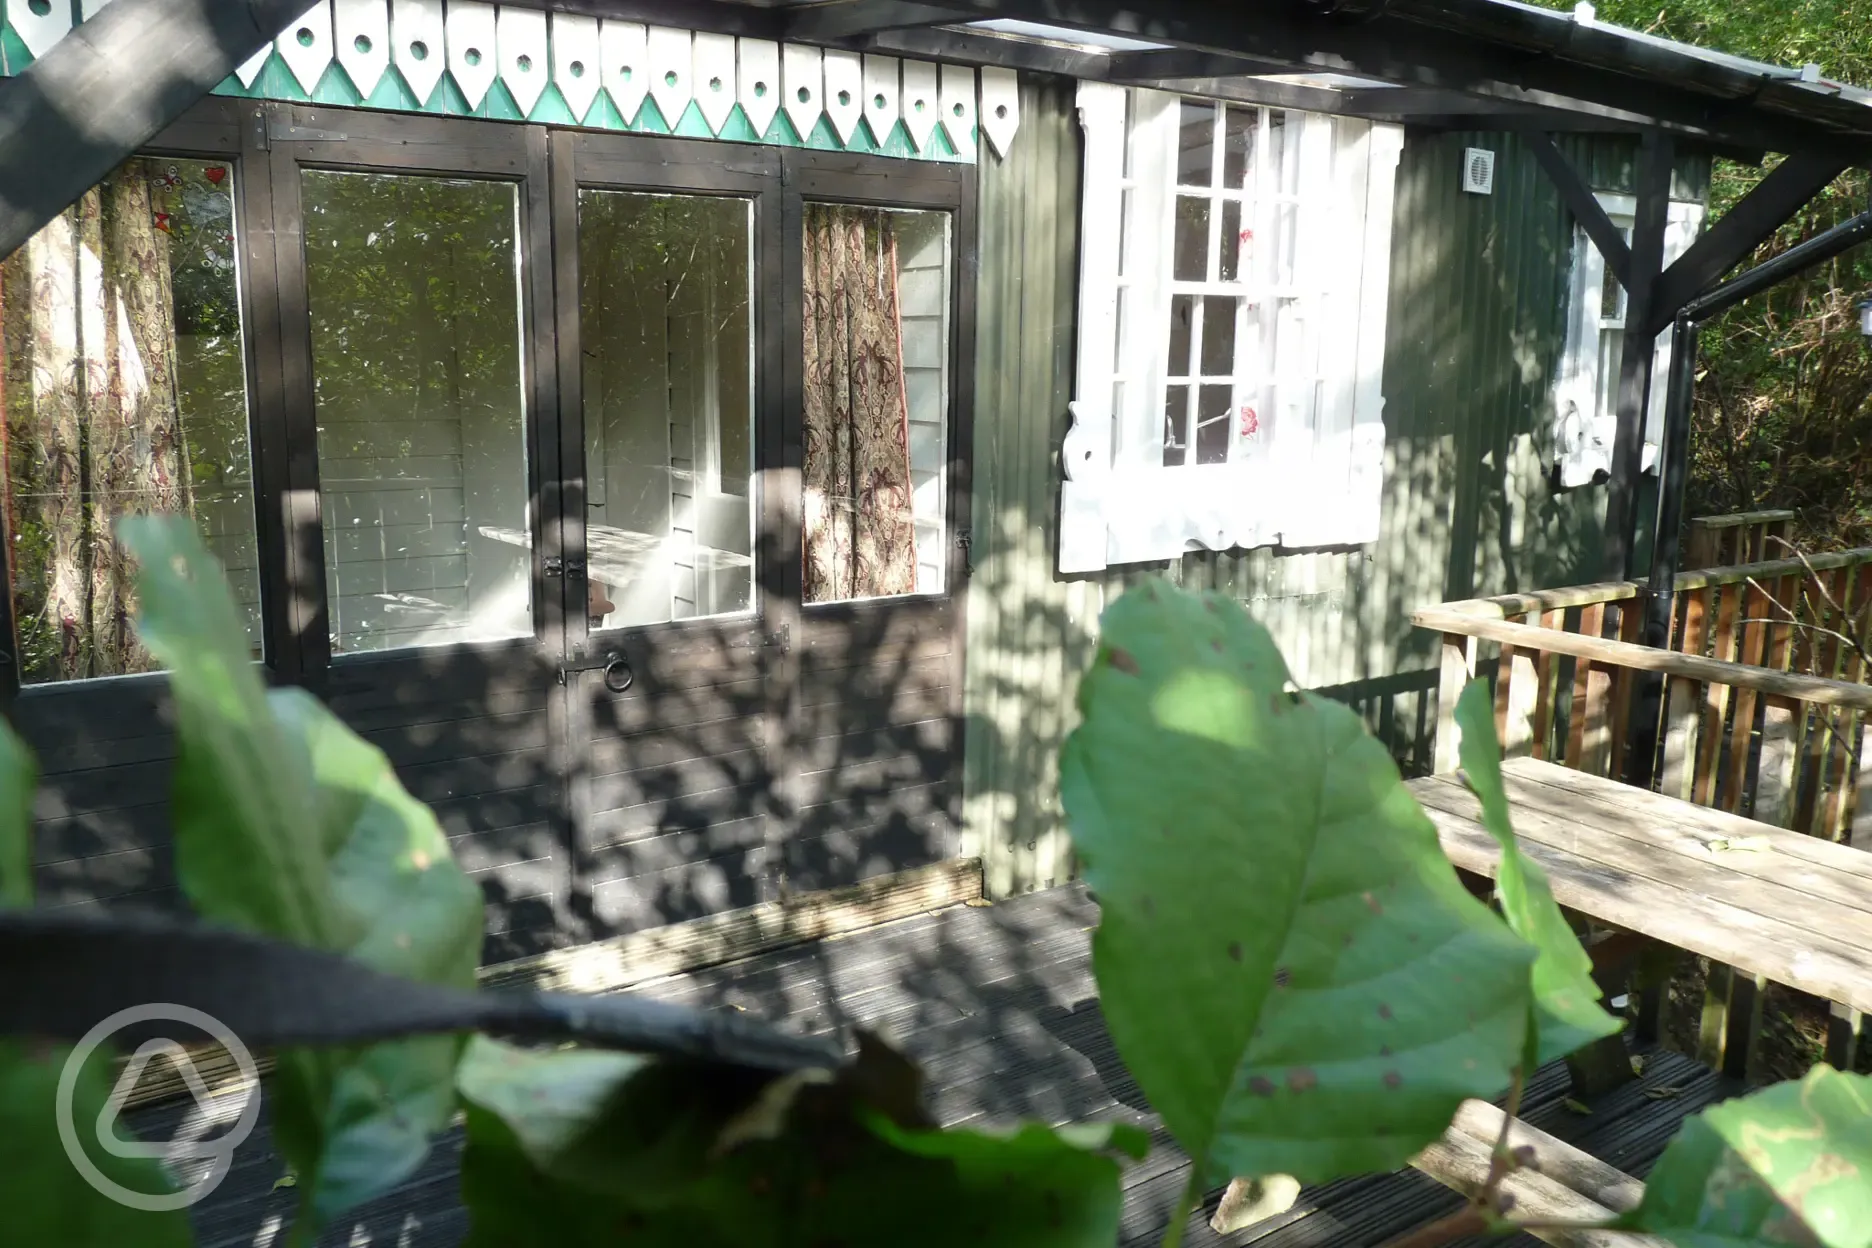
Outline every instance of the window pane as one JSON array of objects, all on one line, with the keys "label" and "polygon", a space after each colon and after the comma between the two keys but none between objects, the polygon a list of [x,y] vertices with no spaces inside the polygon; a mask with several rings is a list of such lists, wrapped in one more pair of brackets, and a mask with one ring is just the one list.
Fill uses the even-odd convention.
[{"label": "window pane", "polygon": [[37,683],[141,672],[156,666],[129,624],[134,606],[133,567],[116,549],[111,528],[121,515],[149,513],[190,514],[230,576],[247,625],[252,654],[261,657],[260,602],[233,215],[233,173],[224,162],[138,158],[125,163],[0,264],[0,350],[4,356],[4,405],[0,407],[0,441],[6,469],[3,510],[11,556],[15,638],[22,682]]},{"label": "window pane", "polygon": [[804,599],[810,603],[942,591],[947,557],[945,505],[948,411],[949,217],[943,213],[814,204],[806,208],[804,235]]},{"label": "window pane", "polygon": [[1177,181],[1180,186],[1210,187],[1213,182],[1213,155],[1216,108],[1213,104],[1185,99],[1181,104]]},{"label": "window pane", "polygon": [[588,609],[593,627],[616,627],[747,611],[752,601],[753,516],[750,485],[753,415],[751,287],[752,205],[746,200],[584,190],[579,194],[582,396],[586,442]]},{"label": "window pane", "polygon": [[1219,260],[1219,274],[1222,281],[1234,281],[1239,279],[1240,258],[1245,245],[1241,223],[1242,203],[1236,199],[1222,202],[1219,238],[1220,255]]},{"label": "window pane", "polygon": [[517,238],[517,188],[514,184],[394,175],[306,171],[302,182],[331,649],[339,654],[527,635],[532,632],[528,496]]},{"label": "window pane", "polygon": [[1211,296],[1204,299],[1201,365],[1201,374],[1206,377],[1232,377],[1235,371],[1236,326],[1238,301],[1232,298]]},{"label": "window pane", "polygon": [[1598,377],[1599,389],[1599,412],[1603,415],[1616,415],[1624,333],[1620,329],[1601,330]]},{"label": "window pane", "polygon": [[1268,166],[1263,175],[1272,178],[1264,189],[1279,192],[1290,191],[1290,182],[1297,184],[1297,161],[1290,156],[1288,139],[1289,129],[1287,112],[1276,110],[1269,115],[1268,152]]},{"label": "window pane", "polygon": [[1170,344],[1168,359],[1168,375],[1173,376],[1189,376],[1191,364],[1192,328],[1195,298],[1189,295],[1172,295]]},{"label": "window pane", "polygon": [[1167,386],[1164,419],[1164,432],[1162,462],[1164,466],[1181,466],[1186,462],[1188,446],[1188,408],[1190,389],[1188,385]]},{"label": "window pane", "polygon": [[1232,387],[1228,385],[1205,385],[1200,387],[1198,404],[1196,442],[1196,463],[1201,464],[1223,463],[1228,460],[1232,398]]},{"label": "window pane", "polygon": [[1209,244],[1210,201],[1206,198],[1179,196],[1176,201],[1173,278],[1180,281],[1203,281],[1209,278],[1208,252]]},{"label": "window pane", "polygon": [[[1611,266],[1605,265],[1603,274],[1601,292],[1601,319],[1623,322],[1626,308],[1626,296],[1624,288],[1617,278]],[[1629,248],[1632,238],[1632,230],[1623,228],[1621,232]],[[1595,245],[1587,241],[1587,246]]]},{"label": "window pane", "polygon": [[1260,111],[1253,108],[1230,106],[1225,113],[1223,186],[1232,189],[1241,189],[1247,186],[1254,159],[1254,149]]}]

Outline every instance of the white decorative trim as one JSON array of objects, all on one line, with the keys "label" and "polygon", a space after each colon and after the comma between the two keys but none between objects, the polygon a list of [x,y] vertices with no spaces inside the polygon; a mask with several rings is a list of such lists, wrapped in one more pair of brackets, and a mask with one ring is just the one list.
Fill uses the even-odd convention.
[{"label": "white decorative trim", "polygon": [[493,5],[465,0],[449,0],[445,12],[447,67],[470,108],[478,108],[497,78],[499,60],[498,56],[496,12]]},{"label": "white decorative trim", "polygon": [[546,14],[542,11],[501,5],[498,11],[497,36],[500,75],[523,116],[531,113],[549,82],[551,70]]},{"label": "white decorative trim", "polygon": [[[1616,411],[1601,410],[1601,302],[1605,276],[1604,259],[1576,222],[1573,228],[1573,267],[1569,288],[1566,344],[1554,380],[1553,455],[1561,488],[1577,488],[1610,473],[1617,427]],[[1670,335],[1661,333],[1655,342],[1651,392],[1647,406],[1641,464],[1642,472],[1655,472],[1663,420],[1670,351]],[[1702,204],[1678,201],[1669,204],[1664,251],[1666,268],[1687,250],[1700,232],[1706,210]],[[1614,222],[1629,230],[1636,212],[1636,198],[1630,194],[1602,192],[1595,197]]]},{"label": "white decorative trim", "polygon": [[996,154],[1004,158],[1009,154],[1020,121],[1018,79],[1014,70],[990,67],[980,71],[980,128],[989,140]]},{"label": "white decorative trim", "polygon": [[276,48],[304,91],[309,95],[314,91],[333,57],[332,21],[329,0],[320,0],[286,26],[275,42]]},{"label": "white decorative trim", "polygon": [[713,133],[718,135],[732,114],[738,89],[736,74],[736,42],[733,36],[697,32],[693,40],[693,91],[699,110]]},{"label": "white decorative trim", "polygon": [[1063,573],[1101,571],[1108,565],[1105,505],[1112,470],[1113,394],[1117,369],[1116,346],[1127,91],[1119,85],[1082,81],[1077,85],[1076,106],[1084,137],[1085,164],[1081,190],[1080,250],[1082,259],[1078,305],[1075,398],[1069,403],[1072,422],[1061,449],[1064,474],[1059,569]]},{"label": "white decorative trim", "polygon": [[976,91],[976,75],[973,67],[945,64],[939,66],[940,80],[939,95],[940,119],[952,146],[960,156],[971,158],[975,155]]},{"label": "white decorative trim", "polygon": [[900,114],[900,73],[898,59],[886,56],[865,55],[863,59],[864,117],[876,143],[881,146],[889,142]]},{"label": "white decorative trim", "polygon": [[332,15],[337,59],[361,96],[370,97],[390,64],[390,24],[387,0],[333,0]]},{"label": "white decorative trim", "polygon": [[902,101],[901,114],[912,142],[920,152],[929,152],[932,135],[940,119],[937,65],[929,62],[906,60],[902,62]]},{"label": "white decorative trim", "polygon": [[392,62],[417,100],[425,102],[432,96],[447,66],[447,39],[441,0],[392,0],[391,13]]},{"label": "white decorative trim", "polygon": [[864,113],[864,83],[861,59],[858,53],[833,50],[823,52],[824,109],[842,143],[850,142]]},{"label": "white decorative trim", "polygon": [[553,81],[575,119],[582,121],[589,112],[602,85],[602,63],[598,20],[588,16],[554,13],[551,18],[551,48]]},{"label": "white decorative trim", "polygon": [[783,93],[782,107],[802,142],[809,138],[822,112],[823,78],[820,49],[784,43],[781,48]]},{"label": "white decorative trim", "polygon": [[244,88],[250,88],[258,77],[274,53],[274,45],[270,42],[265,44],[236,69],[235,76]]},{"label": "white decorative trim", "polygon": [[668,127],[673,130],[679,125],[693,94],[693,64],[692,35],[687,31],[668,27],[650,26],[647,30],[647,53],[649,73],[648,90]]},{"label": "white decorative trim", "polygon": [[602,83],[613,104],[628,125],[635,120],[648,93],[650,75],[646,25],[639,23],[618,21],[601,19],[599,36],[602,61]]},{"label": "white decorative trim", "polygon": [[9,23],[35,60],[42,57],[72,29],[72,11],[69,3],[52,3],[47,13],[42,15],[33,12],[27,0],[6,0],[6,16]]},{"label": "white decorative trim", "polygon": [[765,136],[781,106],[782,94],[780,48],[778,43],[766,40],[738,39],[739,62],[737,88],[738,101],[756,135]]}]

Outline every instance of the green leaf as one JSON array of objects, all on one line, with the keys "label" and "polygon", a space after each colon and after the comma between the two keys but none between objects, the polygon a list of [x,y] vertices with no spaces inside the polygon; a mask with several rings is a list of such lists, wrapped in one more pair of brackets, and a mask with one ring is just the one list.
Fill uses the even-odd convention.
[{"label": "green leaf", "polygon": [[825,1243],[884,1243],[946,1248],[958,1243],[1046,1248],[1108,1248],[1117,1236],[1120,1195],[1114,1150],[1142,1156],[1145,1134],[1120,1124],[1092,1124],[1055,1131],[1031,1124],[1005,1131],[929,1129],[867,1100],[868,1061],[841,1073],[813,1072],[778,1079],[733,1068],[586,1051],[528,1052],[477,1037],[459,1070],[469,1138],[463,1161],[463,1193],[472,1215],[469,1248],[578,1248],[622,1242],[678,1248],[802,1248]]},{"label": "green leaf", "polygon": [[[141,563],[139,632],[170,673],[180,732],[174,815],[178,877],[201,916],[349,955],[385,973],[472,989],[484,922],[480,892],[454,863],[434,814],[403,790],[382,752],[364,742],[303,690],[266,691],[248,654],[246,633],[221,573],[186,519],[136,517],[121,524],[122,540]],[[454,1071],[462,1043],[456,1036],[390,1041],[353,1050],[294,1050],[280,1054],[272,1089],[276,1140],[299,1181],[302,1215],[318,1225],[394,1186],[420,1166],[432,1136],[446,1127],[454,1109]]]},{"label": "green leaf", "polygon": [[1519,851],[1503,781],[1490,686],[1480,681],[1470,683],[1457,702],[1456,721],[1461,733],[1459,752],[1464,777],[1481,802],[1484,825],[1503,848],[1496,882],[1502,913],[1509,927],[1538,951],[1532,971],[1536,1048],[1531,1068],[1562,1057],[1615,1032],[1624,1024],[1598,1004],[1603,994],[1592,978],[1592,963],[1555,900],[1542,867]]},{"label": "green leaf", "polygon": [[1649,1174],[1642,1204],[1620,1225],[1666,1237],[1678,1248],[1750,1248],[1761,1246],[1872,1248],[1872,1079],[1820,1065],[1799,1082],[1782,1083],[1717,1105],[1688,1120]]},{"label": "green leaf", "polygon": [[1531,950],[1461,886],[1429,820],[1403,785],[1393,762],[1347,707],[1291,689],[1287,669],[1269,634],[1232,601],[1151,582],[1128,593],[1104,613],[1102,646],[1079,691],[1083,720],[1062,751],[1062,793],[1072,835],[1103,915],[1092,948],[1103,1008],[1119,1053],[1181,1146],[1214,1182],[1233,1175],[1290,1174],[1304,1183],[1399,1167],[1446,1128],[1462,1099],[1499,1094],[1520,1054],[1527,1027]]},{"label": "green leaf", "polygon": [[[72,1049],[0,1040],[0,1201],[8,1244],[57,1246],[63,1248],[186,1248],[192,1241],[187,1213],[182,1209],[154,1212],[128,1207],[93,1186],[74,1164],[61,1138],[57,1115],[59,1080]],[[111,1092],[113,1074],[108,1050],[96,1047],[76,1075],[70,1104],[73,1134],[88,1161],[105,1180],[139,1196],[165,1196],[177,1190],[155,1159],[119,1157],[99,1146],[97,1128]]]},{"label": "green leaf", "polygon": [[31,753],[10,726],[0,720],[0,907],[29,907],[33,899],[32,856],[33,801],[38,777],[37,765]]}]

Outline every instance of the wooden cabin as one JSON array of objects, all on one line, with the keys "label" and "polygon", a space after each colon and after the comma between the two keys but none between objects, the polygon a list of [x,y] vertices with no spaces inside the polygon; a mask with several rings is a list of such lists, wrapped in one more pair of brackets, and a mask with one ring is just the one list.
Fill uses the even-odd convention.
[{"label": "wooden cabin", "polygon": [[[488,900],[488,979],[610,989],[958,904],[1066,887],[1074,877],[1054,768],[1103,605],[1141,574],[1228,591],[1273,629],[1300,681],[1357,706],[1409,775],[1437,771],[1439,688],[1498,663],[1511,744],[1535,758],[1618,775],[1630,740],[1613,698],[1656,667],[1591,645],[1642,643],[1638,603],[1660,513],[1674,557],[1668,323],[1840,170],[1872,155],[1872,97],[1807,69],[1772,67],[1502,0],[1289,5],[1251,14],[1204,0],[765,5],[726,0],[319,0],[0,265],[7,575],[0,701],[44,762],[36,884],[46,905],[180,908],[164,828],[173,749],[163,682],[130,628],[131,582],[107,526],[133,510],[191,513],[231,576],[268,678],[315,689],[435,809]],[[1713,769],[1740,747],[1739,815],[1813,731],[1850,737],[1810,803],[1775,798],[1835,836],[1853,825],[1862,736],[1794,711],[1840,701],[1763,689],[1770,737],[1728,700],[1702,738]],[[106,6],[6,3],[0,69],[19,76]],[[1706,229],[1712,159],[1792,153],[1772,193]],[[1748,650],[1738,615],[1713,661],[1789,662],[1781,633]],[[1718,788],[1679,756],[1674,795],[1716,804]],[[1576,642],[1501,632],[1545,623]]]}]

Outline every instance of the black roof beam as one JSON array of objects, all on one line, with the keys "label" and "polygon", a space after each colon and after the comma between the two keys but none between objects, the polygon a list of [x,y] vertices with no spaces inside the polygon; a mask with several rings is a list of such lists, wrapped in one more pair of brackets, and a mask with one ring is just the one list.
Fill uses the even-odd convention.
[{"label": "black roof beam", "polygon": [[1743,261],[1847,168],[1846,162],[1837,158],[1796,154],[1785,159],[1716,222],[1662,275],[1649,332],[1660,332],[1686,304]]},{"label": "black roof beam", "polygon": [[6,257],[281,32],[304,11],[304,0],[116,0],[66,35],[54,48],[32,63],[0,97],[0,257]]},{"label": "black roof beam", "polygon": [[955,23],[957,15],[953,9],[907,0],[833,0],[833,2],[788,9],[782,27],[782,38],[804,42],[839,40],[881,31]]},{"label": "black roof beam", "polygon": [[1165,48],[1114,52],[1109,55],[1111,81],[1143,84],[1164,79],[1208,79],[1267,74],[1286,74],[1295,72],[1294,67],[1281,62],[1222,54],[1187,48]]},{"label": "black roof beam", "polygon": [[1632,254],[1622,232],[1612,221],[1576,168],[1546,132],[1529,132],[1526,137],[1533,155],[1559,191],[1562,200],[1572,215],[1586,231],[1621,286],[1629,290],[1632,284]]},{"label": "black roof beam", "polygon": [[[938,0],[955,9],[957,22],[1003,18],[1110,32],[1140,39],[1291,65],[1295,72],[1327,71],[1420,87],[1435,87],[1532,106],[1566,109],[1581,101],[1621,110],[1693,137],[1717,140],[1743,148],[1831,153],[1856,161],[1872,158],[1872,111],[1858,106],[1837,115],[1863,122],[1862,133],[1842,133],[1837,127],[1755,106],[1766,85],[1757,75],[1652,48],[1606,32],[1581,28],[1591,39],[1561,39],[1546,27],[1491,35],[1451,19],[1442,26],[1397,4],[1366,21],[1354,22],[1296,8],[1215,4],[1210,0],[1012,0]],[[1567,57],[1584,50],[1605,61],[1618,53],[1629,63],[1616,69]],[[1523,46],[1494,42],[1513,34]]]}]

